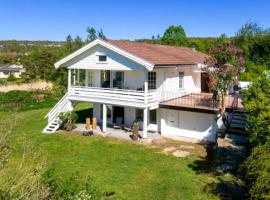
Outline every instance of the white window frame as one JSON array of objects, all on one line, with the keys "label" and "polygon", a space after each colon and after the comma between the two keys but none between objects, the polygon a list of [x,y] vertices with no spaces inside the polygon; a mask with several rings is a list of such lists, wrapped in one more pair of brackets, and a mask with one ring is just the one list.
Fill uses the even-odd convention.
[{"label": "white window frame", "polygon": [[[148,72],[148,86],[149,90],[155,90],[157,87],[157,73],[154,71],[150,71],[152,72]],[[152,86],[153,84],[150,83],[154,82],[154,86],[153,88]]]},{"label": "white window frame", "polygon": [[184,71],[180,71],[178,72],[179,82],[179,89],[184,89],[184,78],[185,74]]}]

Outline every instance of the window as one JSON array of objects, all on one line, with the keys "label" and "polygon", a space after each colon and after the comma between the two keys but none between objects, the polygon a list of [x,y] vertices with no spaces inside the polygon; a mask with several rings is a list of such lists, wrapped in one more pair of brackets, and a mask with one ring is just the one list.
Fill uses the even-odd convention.
[{"label": "window", "polygon": [[150,110],[150,123],[153,124],[157,124],[157,112],[156,111],[158,110],[154,109],[156,110]]},{"label": "window", "polygon": [[148,72],[148,87],[151,91],[151,89],[156,89],[156,72]]},{"label": "window", "polygon": [[184,72],[179,72],[179,88],[182,89],[184,88]]},{"label": "window", "polygon": [[88,86],[92,87],[93,85],[93,71],[88,70]]},{"label": "window", "polygon": [[99,62],[106,62],[107,60],[107,56],[103,55],[99,55],[98,58],[99,56]]}]

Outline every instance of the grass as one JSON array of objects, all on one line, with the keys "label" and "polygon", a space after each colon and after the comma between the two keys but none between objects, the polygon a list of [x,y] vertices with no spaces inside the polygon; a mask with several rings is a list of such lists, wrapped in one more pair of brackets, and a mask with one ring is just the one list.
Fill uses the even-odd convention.
[{"label": "grass", "polygon": [[[17,124],[10,140],[10,145],[13,149],[7,168],[1,175],[7,178],[15,171],[20,161],[23,150],[23,140],[30,140],[33,148],[35,152],[39,152],[40,156],[39,160],[33,160],[30,155],[27,165],[33,165],[37,162],[46,161],[45,171],[51,169],[55,176],[64,181],[68,181],[74,172],[82,180],[89,175],[103,191],[112,192],[113,196],[107,197],[110,199],[153,199],[158,200],[171,199],[217,199],[217,197],[209,193],[205,190],[205,186],[217,180],[211,174],[197,173],[189,166],[201,159],[196,156],[181,158],[177,158],[170,155],[163,154],[160,149],[134,144],[133,143],[98,137],[85,137],[78,134],[64,133],[59,133],[48,135],[42,134],[41,131],[46,125],[45,115],[49,109],[39,109],[19,112],[15,115],[5,112],[0,112],[0,120],[16,117]],[[77,110],[88,108],[86,104],[77,106]]]}]

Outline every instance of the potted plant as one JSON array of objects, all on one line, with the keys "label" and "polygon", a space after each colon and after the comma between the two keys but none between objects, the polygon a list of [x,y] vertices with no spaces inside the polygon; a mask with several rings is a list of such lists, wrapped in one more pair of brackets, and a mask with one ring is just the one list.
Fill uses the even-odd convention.
[{"label": "potted plant", "polygon": [[134,140],[138,140],[139,136],[139,123],[137,122],[135,122],[132,127],[132,133],[133,131],[132,139]]},{"label": "potted plant", "polygon": [[68,131],[71,131],[74,127],[75,129],[75,123],[78,118],[78,116],[75,112],[71,111],[67,111],[69,112],[60,113],[59,118],[63,124],[63,128]]}]

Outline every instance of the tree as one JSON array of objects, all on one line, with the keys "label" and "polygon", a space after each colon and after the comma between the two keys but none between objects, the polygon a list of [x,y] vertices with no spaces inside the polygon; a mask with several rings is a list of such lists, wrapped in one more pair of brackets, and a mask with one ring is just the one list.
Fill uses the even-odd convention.
[{"label": "tree", "polygon": [[98,38],[105,40],[106,40],[106,36],[104,34],[102,29],[101,28],[99,32],[98,30]]},{"label": "tree", "polygon": [[249,56],[249,49],[253,42],[254,40],[255,42],[256,37],[261,35],[268,31],[266,30],[264,30],[258,23],[254,22],[246,22],[248,23],[244,24],[236,34],[235,39],[235,44],[243,50],[246,57],[247,59]]},{"label": "tree", "polygon": [[213,92],[215,94],[220,98],[221,104],[221,115],[224,120],[225,118],[225,106],[224,101],[229,89],[236,80],[244,61],[243,56],[242,50],[238,49],[233,43],[229,41],[224,42],[217,45],[209,51],[210,57],[206,60],[205,64],[207,65],[207,69],[206,69],[209,74],[210,84],[210,88]]},{"label": "tree", "polygon": [[72,46],[73,40],[70,34],[66,37],[65,49],[66,48],[68,53],[72,52]]},{"label": "tree", "polygon": [[162,38],[161,39],[161,43],[167,45],[179,46],[183,46],[187,44],[187,40],[185,32],[182,26],[180,25],[178,26],[170,26],[164,33]]},{"label": "tree", "polygon": [[266,137],[270,138],[270,102],[270,72],[265,71],[263,74],[257,81],[253,82],[251,87],[244,93],[244,104],[245,108],[248,112],[247,119],[249,126],[248,125],[248,130],[252,144],[256,145],[259,144],[264,144],[268,138]]},{"label": "tree", "polygon": [[92,42],[93,40],[97,39],[97,37],[96,30],[92,27],[87,27],[87,30],[86,30],[88,34],[87,37],[86,41],[88,42]]},{"label": "tree", "polygon": [[73,47],[74,45],[73,49],[76,50],[83,46],[83,42],[81,38],[77,35],[75,39],[74,40],[74,44]]},{"label": "tree", "polygon": [[249,137],[251,144],[252,149],[251,154],[248,158],[245,163],[246,171],[247,169],[246,176],[247,184],[249,188],[250,199],[269,199],[270,195],[270,153],[270,105],[270,71],[265,71],[262,75],[257,81],[253,82],[250,88],[244,92],[244,105],[247,112],[248,131]]}]

